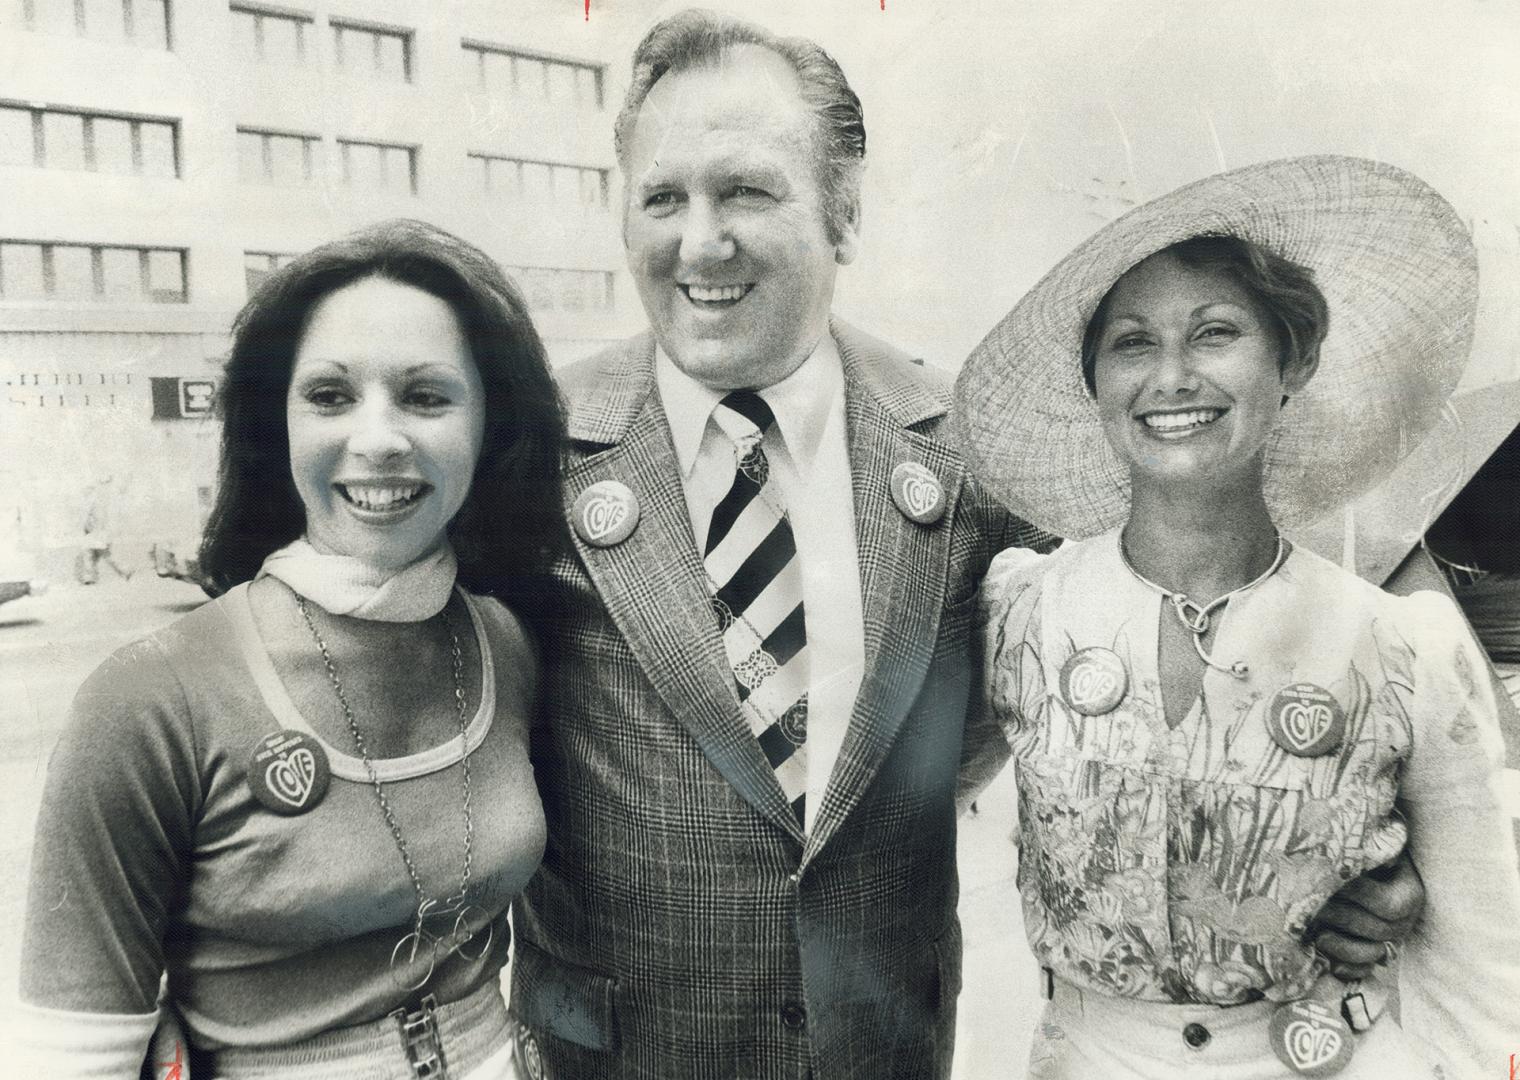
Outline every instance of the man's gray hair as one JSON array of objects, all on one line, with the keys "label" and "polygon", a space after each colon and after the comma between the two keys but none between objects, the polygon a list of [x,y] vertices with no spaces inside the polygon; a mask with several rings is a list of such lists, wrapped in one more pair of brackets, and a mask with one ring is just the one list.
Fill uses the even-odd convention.
[{"label": "man's gray hair", "polygon": [[651,89],[665,74],[721,64],[732,48],[749,44],[767,49],[786,59],[798,77],[802,97],[815,116],[813,144],[816,179],[822,193],[826,229],[831,243],[838,243],[856,211],[865,156],[866,137],[861,104],[836,61],[817,44],[804,38],[778,36],[763,28],[730,16],[702,9],[687,9],[654,25],[635,50],[631,82],[615,124],[615,147],[620,165],[627,179],[629,145],[638,113]]}]

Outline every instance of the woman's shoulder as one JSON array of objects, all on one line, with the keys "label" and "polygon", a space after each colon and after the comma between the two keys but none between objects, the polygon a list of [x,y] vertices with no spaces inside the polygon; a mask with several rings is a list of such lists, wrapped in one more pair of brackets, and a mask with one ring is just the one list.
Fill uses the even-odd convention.
[{"label": "woman's shoulder", "polygon": [[1066,541],[1046,555],[1027,548],[1011,547],[999,553],[991,562],[983,586],[984,603],[991,604],[1008,601],[1013,595],[1028,592],[1031,587],[1039,585],[1048,588],[1073,573],[1080,572],[1095,562],[1101,562],[1104,555],[1116,542],[1111,534],[1078,541]]},{"label": "woman's shoulder", "polygon": [[1332,600],[1398,628],[1408,636],[1425,636],[1432,628],[1444,634],[1456,628],[1466,629],[1465,620],[1454,600],[1444,593],[1427,589],[1405,594],[1393,593],[1304,547],[1295,547],[1289,569],[1294,582],[1324,602]]},{"label": "woman's shoulder", "polygon": [[168,624],[117,647],[92,673],[81,686],[80,695],[104,692],[119,702],[139,700],[143,697],[160,697],[166,690],[177,689],[181,672],[205,669],[211,656],[227,648],[231,641],[219,601],[209,601]]},{"label": "woman's shoulder", "polygon": [[519,688],[521,698],[530,701],[536,690],[539,659],[536,643],[522,619],[507,606],[495,598],[461,591],[482,632],[482,643],[488,654],[498,694],[509,694],[512,687]]}]

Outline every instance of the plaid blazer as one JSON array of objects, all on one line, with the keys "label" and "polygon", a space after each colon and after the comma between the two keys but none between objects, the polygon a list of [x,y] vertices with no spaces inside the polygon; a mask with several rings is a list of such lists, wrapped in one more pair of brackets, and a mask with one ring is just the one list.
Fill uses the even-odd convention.
[{"label": "plaid blazer", "polygon": [[[551,1078],[919,1078],[948,1076],[960,979],[955,796],[968,703],[980,680],[971,625],[979,583],[997,550],[1041,536],[1006,513],[974,484],[948,438],[946,381],[888,347],[837,321],[831,324],[845,367],[846,413],[864,614],[866,671],[843,746],[810,835],[801,832],[770,766],[744,722],[709,600],[667,423],[654,383],[653,338],[647,333],[568,369],[561,383],[571,412],[565,505],[596,480],[619,480],[636,494],[642,516],[628,540],[604,549],[583,544],[558,564],[532,752],[550,831],[543,866],[516,904],[511,1008],[532,1034]],[[900,513],[888,492],[892,467],[910,460],[928,466],[947,489],[947,510],[938,523],[919,525]]]}]

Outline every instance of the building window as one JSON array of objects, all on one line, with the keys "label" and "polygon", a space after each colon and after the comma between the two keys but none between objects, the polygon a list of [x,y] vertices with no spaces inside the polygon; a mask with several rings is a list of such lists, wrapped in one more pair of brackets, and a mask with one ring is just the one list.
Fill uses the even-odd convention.
[{"label": "building window", "polygon": [[172,48],[172,28],[170,0],[20,0],[23,26],[28,30],[66,34],[165,50]]},{"label": "building window", "polygon": [[574,207],[584,210],[606,209],[608,204],[609,169],[477,153],[470,155],[478,164],[477,175],[483,191],[491,196],[526,205]]},{"label": "building window", "polygon": [[475,84],[490,94],[528,100],[539,100],[563,107],[599,111],[603,108],[603,68],[598,65],[549,58],[509,49],[466,43],[463,48],[476,69]]},{"label": "building window", "polygon": [[177,129],[175,122],[0,104],[0,164],[173,178],[178,176]]},{"label": "building window", "polygon": [[338,139],[344,184],[357,189],[407,195],[416,194],[416,151],[414,147],[354,140]]},{"label": "building window", "polygon": [[185,249],[19,241],[0,240],[0,300],[47,300],[122,303],[187,303]]},{"label": "building window", "polygon": [[234,38],[238,53],[245,58],[266,63],[298,66],[306,64],[311,18],[245,6],[234,6],[230,9],[234,24]]},{"label": "building window", "polygon": [[243,182],[286,187],[305,187],[317,183],[320,160],[320,146],[318,137],[314,136],[238,128],[239,176]]},{"label": "building window", "polygon": [[244,253],[245,276],[248,294],[252,295],[263,280],[276,270],[288,264],[296,255],[287,253],[257,252],[249,251]]},{"label": "building window", "polygon": [[593,271],[539,267],[508,266],[508,270],[523,292],[531,309],[537,311],[558,311],[576,313],[611,310],[613,306],[613,273],[609,271]]},{"label": "building window", "polygon": [[351,23],[332,21],[335,63],[339,68],[359,76],[399,82],[410,82],[412,78],[411,34],[403,32],[382,29]]}]

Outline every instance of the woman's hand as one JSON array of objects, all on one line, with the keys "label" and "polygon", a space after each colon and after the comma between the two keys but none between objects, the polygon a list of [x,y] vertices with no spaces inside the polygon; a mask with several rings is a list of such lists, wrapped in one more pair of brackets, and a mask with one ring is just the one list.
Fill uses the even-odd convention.
[{"label": "woman's hand", "polygon": [[1346,981],[1370,977],[1375,966],[1389,958],[1394,950],[1388,946],[1403,941],[1416,926],[1425,909],[1425,891],[1417,870],[1405,851],[1392,863],[1369,870],[1346,885],[1330,899],[1310,923],[1305,936],[1331,963],[1331,973]]}]

